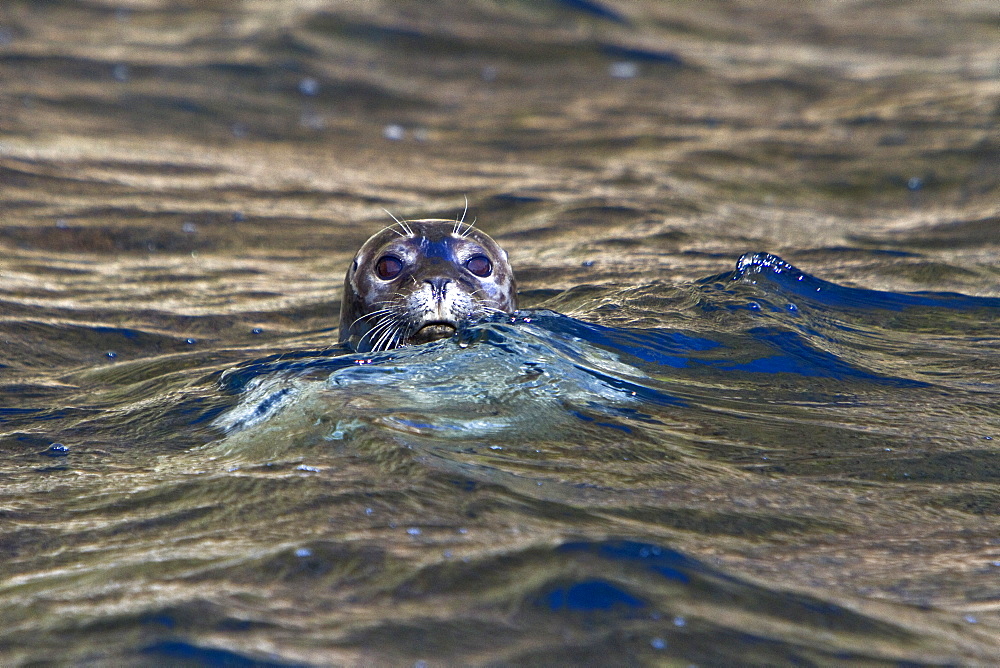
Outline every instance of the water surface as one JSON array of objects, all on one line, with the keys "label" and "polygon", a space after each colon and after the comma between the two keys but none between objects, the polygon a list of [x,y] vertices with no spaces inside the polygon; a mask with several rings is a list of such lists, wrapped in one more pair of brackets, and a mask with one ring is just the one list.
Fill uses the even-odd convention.
[{"label": "water surface", "polygon": [[[0,442],[5,462],[0,483],[0,653],[5,663],[349,665],[618,663],[623,664],[987,664],[1000,653],[1000,415],[998,205],[1000,190],[1000,14],[992,2],[822,3],[553,2],[195,3],[13,0],[0,8]],[[396,215],[411,218],[460,216],[468,197],[469,215],[511,253],[524,311],[472,327],[456,339],[375,355],[352,355],[336,346],[342,276],[357,246]]]}]

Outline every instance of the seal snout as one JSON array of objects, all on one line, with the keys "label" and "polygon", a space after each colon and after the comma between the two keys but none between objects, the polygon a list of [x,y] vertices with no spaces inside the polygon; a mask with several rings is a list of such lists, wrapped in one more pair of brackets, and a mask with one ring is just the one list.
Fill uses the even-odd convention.
[{"label": "seal snout", "polygon": [[424,342],[452,336],[457,331],[459,324],[458,313],[462,311],[462,295],[456,292],[453,280],[445,275],[423,279],[424,288],[410,297],[420,304],[423,312],[416,324],[418,328],[413,337],[415,341]]},{"label": "seal snout", "polygon": [[423,281],[431,286],[431,294],[436,303],[441,303],[444,299],[447,285],[453,281],[449,278],[445,277],[437,277],[425,279]]}]

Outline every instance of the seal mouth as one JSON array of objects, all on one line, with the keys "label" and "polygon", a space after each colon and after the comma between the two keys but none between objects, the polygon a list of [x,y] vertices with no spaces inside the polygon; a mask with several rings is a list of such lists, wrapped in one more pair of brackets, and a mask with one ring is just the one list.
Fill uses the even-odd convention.
[{"label": "seal mouth", "polygon": [[451,322],[443,321],[433,321],[425,324],[413,335],[412,341],[416,343],[422,343],[445,338],[449,338],[455,334],[457,330],[456,324]]}]

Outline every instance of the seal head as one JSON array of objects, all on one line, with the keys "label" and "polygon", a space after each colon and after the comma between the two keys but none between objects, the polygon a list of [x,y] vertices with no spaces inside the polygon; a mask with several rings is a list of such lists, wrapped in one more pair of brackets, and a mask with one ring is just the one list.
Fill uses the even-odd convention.
[{"label": "seal head", "polygon": [[517,308],[515,279],[506,254],[488,235],[461,221],[435,220],[402,221],[375,234],[362,245],[346,275],[341,309],[340,340],[359,352],[379,351],[449,337],[464,325],[497,312],[511,313]]}]

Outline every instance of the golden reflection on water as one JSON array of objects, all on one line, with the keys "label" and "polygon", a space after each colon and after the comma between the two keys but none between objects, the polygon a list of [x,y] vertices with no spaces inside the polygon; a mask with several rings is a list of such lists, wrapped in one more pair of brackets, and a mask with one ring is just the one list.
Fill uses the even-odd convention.
[{"label": "golden reflection on water", "polygon": [[[314,447],[328,420],[320,400],[279,421],[268,438],[294,454],[273,461],[249,448],[230,462],[199,448],[220,434],[177,411],[189,401],[222,402],[212,374],[271,353],[331,346],[343,273],[358,244],[395,216],[456,217],[463,207],[510,252],[526,302],[611,324],[733,331],[736,316],[699,317],[692,281],[729,270],[745,251],[773,251],[820,278],[885,291],[935,290],[999,296],[1000,16],[993,2],[820,3],[606,3],[609,14],[575,2],[37,2],[10,0],[0,10],[0,263],[5,351],[2,402],[12,413],[1,440],[8,457],[0,596],[9,612],[7,661],[84,661],[106,642],[125,660],[159,636],[143,615],[161,610],[191,642],[307,662],[413,661],[405,630],[424,629],[441,640],[428,655],[452,662],[485,662],[493,632],[506,627],[506,659],[555,657],[567,636],[593,651],[655,661],[644,635],[641,650],[531,617],[532,586],[573,570],[543,549],[567,540],[624,537],[660,542],[761,585],[746,601],[789,586],[911,630],[912,637],[794,628],[741,607],[691,601],[674,612],[741,630],[821,650],[868,651],[877,658],[977,663],[997,655],[997,484],[989,435],[1000,438],[995,408],[997,331],[987,316],[929,339],[934,321],[862,322],[852,342],[833,353],[892,373],[906,367],[942,376],[959,398],[870,392],[863,407],[754,406],[755,389],[733,381],[700,389],[706,406],[662,425],[651,443],[622,436],[615,449],[578,446],[600,431],[558,434],[505,463],[466,453],[443,456],[388,431]],[[308,543],[324,571],[311,580],[286,553]],[[54,439],[70,442],[71,467],[38,456]],[[694,640],[679,658],[714,657]],[[366,420],[371,406],[347,405],[337,410]],[[897,462],[878,455],[889,443],[906,450]],[[455,472],[468,477],[474,491],[455,492]],[[924,483],[900,477],[926,469]],[[785,468],[760,464],[764,452]]]}]

